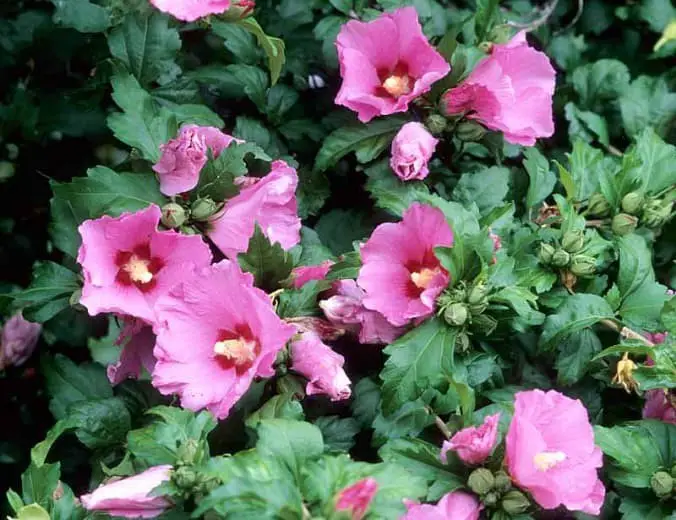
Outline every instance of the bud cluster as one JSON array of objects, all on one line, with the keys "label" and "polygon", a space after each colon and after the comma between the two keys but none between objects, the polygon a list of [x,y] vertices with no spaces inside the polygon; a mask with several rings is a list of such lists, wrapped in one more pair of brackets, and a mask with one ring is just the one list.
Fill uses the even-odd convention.
[{"label": "bud cluster", "polygon": [[547,243],[541,243],[538,258],[541,264],[560,269],[566,269],[570,271],[576,276],[588,276],[596,273],[596,262],[595,258],[581,253],[585,246],[585,239],[583,230],[575,230],[564,233],[561,242],[561,248]]},{"label": "bud cluster", "polygon": [[162,208],[162,214],[161,221],[164,226],[170,229],[181,229],[181,231],[186,231],[186,227],[190,220],[194,222],[206,222],[217,212],[219,208],[218,204],[211,199],[207,197],[198,199],[193,202],[187,207],[177,202],[172,202],[165,204]]},{"label": "bud cluster", "polygon": [[181,443],[177,451],[177,459],[171,480],[174,485],[182,492],[185,498],[192,496],[207,494],[220,484],[219,480],[213,476],[206,475],[199,470],[200,465],[205,461],[208,456],[204,451],[203,447],[195,439],[189,439]]},{"label": "bud cluster", "polygon": [[490,290],[483,282],[475,282],[469,289],[463,281],[459,286],[443,294],[439,299],[440,314],[447,323],[454,327],[464,327],[469,326],[485,335],[490,335],[495,329],[498,321],[484,313],[489,305],[488,297]]},{"label": "bud cluster", "polygon": [[[663,197],[648,197],[640,191],[632,191],[622,197],[619,210],[612,218],[611,223],[612,232],[616,235],[623,236],[632,233],[640,225],[653,229],[663,226],[673,215],[673,201],[669,196]],[[612,210],[609,203],[601,193],[593,193],[588,202],[587,213],[591,216],[603,218],[610,217]]]},{"label": "bud cluster", "polygon": [[503,513],[510,516],[522,514],[528,510],[531,506],[530,501],[526,495],[520,491],[512,488],[512,483],[511,479],[507,473],[501,470],[494,473],[486,468],[477,468],[469,476],[467,486],[480,497],[481,501],[486,508],[496,510],[493,514],[492,518],[501,518],[505,516]]},{"label": "bud cluster", "polygon": [[676,496],[676,464],[672,467],[670,472],[665,470],[658,471],[653,474],[650,480],[650,485],[655,494],[661,499],[665,499],[671,497]]}]

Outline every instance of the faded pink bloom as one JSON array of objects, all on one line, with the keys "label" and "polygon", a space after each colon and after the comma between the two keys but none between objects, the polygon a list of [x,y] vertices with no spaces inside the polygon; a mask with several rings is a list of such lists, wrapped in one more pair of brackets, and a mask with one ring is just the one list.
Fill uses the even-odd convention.
[{"label": "faded pink bloom", "polygon": [[221,14],[228,10],[231,4],[231,0],[150,0],[153,5],[159,10],[169,14],[182,21],[192,22],[200,18],[215,14]]},{"label": "faded pink bloom", "polygon": [[291,275],[292,277],[292,287],[295,289],[299,289],[309,282],[314,281],[324,280],[330,269],[333,264],[332,260],[327,260],[320,264],[309,266],[301,266],[294,268]]},{"label": "faded pink bloom", "polygon": [[398,223],[388,223],[379,225],[361,250],[363,265],[360,271],[357,282],[366,294],[362,302],[366,308],[380,312],[395,326],[406,326],[412,319],[427,317],[434,313],[435,299],[448,286],[449,276],[433,252],[435,246],[450,246],[453,242],[453,234],[442,211],[430,206],[415,203],[404,212],[402,221]]},{"label": "faded pink bloom", "polygon": [[303,332],[300,337],[292,342],[290,350],[292,363],[291,369],[305,377],[308,381],[305,392],[309,395],[321,394],[328,395],[333,402],[349,398],[351,394],[350,386],[351,382],[343,369],[344,358],[322,342],[319,336],[311,332]]},{"label": "faded pink bloom", "polygon": [[156,518],[172,505],[168,498],[160,496],[151,496],[153,490],[165,482],[170,480],[172,467],[168,465],[162,465],[153,467],[137,475],[101,485],[91,493],[79,497],[83,507],[89,511],[103,512],[109,515],[130,518]]},{"label": "faded pink bloom", "polygon": [[355,281],[346,279],[337,281],[331,291],[333,295],[319,302],[320,307],[329,321],[359,335],[359,342],[363,344],[373,344],[390,343],[405,332],[404,327],[395,327],[379,312],[367,309],[363,304],[364,292]]},{"label": "faded pink bloom", "polygon": [[86,307],[91,315],[108,312],[132,316],[153,324],[155,318],[154,305],[158,298],[167,292],[193,269],[208,265],[212,259],[210,249],[198,235],[189,236],[170,231],[157,231],[161,214],[159,206],[152,205],[135,213],[125,213],[117,218],[105,216],[95,220],[86,220],[79,228],[82,241],[77,260],[83,269],[84,285],[80,302]]},{"label": "faded pink bloom", "polygon": [[343,82],[335,100],[336,104],[344,106],[356,112],[360,121],[367,122],[377,116],[407,111],[409,103],[430,90],[432,84],[446,76],[450,70],[449,64],[429,43],[423,33],[414,7],[405,7],[390,13],[385,13],[372,22],[348,21],[341,29],[336,42]]},{"label": "faded pink bloom", "polygon": [[434,138],[420,122],[409,122],[402,126],[392,143],[390,165],[398,177],[404,181],[419,179],[424,179],[429,173],[428,165],[439,139]]},{"label": "faded pink bloom", "polygon": [[19,366],[26,362],[34,351],[41,333],[42,328],[40,324],[30,322],[24,319],[20,311],[6,321],[0,333],[0,370],[10,366]]},{"label": "faded pink bloom", "polygon": [[602,467],[602,452],[594,443],[594,434],[585,408],[581,402],[554,391],[531,390],[516,393],[514,414],[506,439],[506,461],[511,477],[518,486],[528,491],[539,505],[546,509],[554,509],[562,505],[572,511],[582,511],[589,514],[599,514],[604,499],[605,491],[597,475],[597,468]]},{"label": "faded pink bloom", "polygon": [[225,260],[194,273],[192,277],[187,277],[156,303],[158,324],[155,328],[157,339],[154,354],[157,360],[152,376],[152,383],[163,395],[179,394],[182,407],[195,411],[206,408],[220,419],[225,418],[232,407],[247,390],[255,377],[271,377],[274,373],[273,364],[278,353],[295,332],[293,327],[282,322],[275,313],[269,298],[265,293],[253,286],[253,276],[243,273],[235,262]]},{"label": "faded pink bloom", "polygon": [[228,201],[222,210],[212,217],[207,234],[228,258],[235,259],[238,253],[247,252],[249,240],[254,232],[257,223],[265,235],[271,242],[278,242],[286,251],[299,243],[301,223],[297,213],[297,202],[295,194],[298,181],[297,171],[282,160],[273,161],[271,172],[253,184],[242,189],[240,193]]},{"label": "faded pink bloom", "polygon": [[483,507],[474,495],[460,491],[454,491],[443,496],[439,502],[435,505],[427,504],[419,504],[415,502],[404,500],[409,511],[399,520],[478,520],[481,511]]},{"label": "faded pink bloom", "polygon": [[118,362],[107,367],[107,376],[112,385],[116,385],[129,378],[136,379],[140,377],[144,368],[149,374],[153,371],[156,361],[153,353],[156,337],[150,326],[141,320],[125,317],[123,327],[115,343],[123,348]]},{"label": "faded pink bloom", "polygon": [[656,419],[666,423],[676,424],[676,396],[665,389],[656,389],[645,392],[645,402],[642,415],[646,419]]},{"label": "faded pink bloom", "polygon": [[552,111],[552,100],[555,84],[555,71],[546,55],[528,46],[525,34],[522,30],[507,44],[493,45],[491,55],[481,61],[462,83],[444,94],[441,101],[442,111],[446,114],[468,113],[468,118],[475,119],[490,129],[503,132],[507,142],[529,146],[534,145],[537,138],[549,137],[555,132]]},{"label": "faded pink bloom", "polygon": [[347,511],[351,516],[351,520],[362,520],[378,490],[378,483],[373,477],[367,477],[350,486],[343,489],[338,495],[335,507],[335,511]]},{"label": "faded pink bloom", "polygon": [[449,441],[445,441],[442,446],[440,457],[443,463],[447,465],[447,453],[449,450],[456,451],[460,459],[468,464],[475,465],[483,463],[491,454],[497,443],[498,428],[500,413],[487,416],[482,424],[478,427],[469,427],[461,430],[454,435]]},{"label": "faded pink bloom", "polygon": [[666,341],[667,333],[665,332],[659,332],[657,333],[648,333],[646,334],[647,338],[650,341],[655,344],[660,344],[665,342]]},{"label": "faded pink bloom", "polygon": [[178,136],[161,146],[162,155],[158,163],[153,166],[153,170],[158,174],[160,185],[160,191],[166,195],[171,196],[190,191],[198,185],[200,172],[208,160],[209,149],[215,158],[233,141],[242,142],[224,133],[217,128],[192,125],[185,125],[181,128]]}]

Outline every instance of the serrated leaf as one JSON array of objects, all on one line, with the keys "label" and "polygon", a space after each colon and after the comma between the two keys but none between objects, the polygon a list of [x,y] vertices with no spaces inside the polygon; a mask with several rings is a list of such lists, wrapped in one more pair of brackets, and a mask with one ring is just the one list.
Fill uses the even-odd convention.
[{"label": "serrated leaf", "polygon": [[638,76],[631,84],[619,100],[623,124],[628,137],[634,137],[640,134],[643,129],[649,126],[653,127],[658,135],[665,137],[669,127],[673,123],[676,110],[676,93],[670,91],[668,84],[663,78],[646,76]]},{"label": "serrated leaf", "polygon": [[529,185],[526,200],[526,204],[528,208],[533,208],[538,204],[546,199],[552,192],[556,183],[556,177],[551,171],[547,159],[534,147],[530,147],[524,153],[524,159],[523,164],[529,177]]},{"label": "serrated leaf", "polygon": [[594,356],[601,351],[602,345],[598,337],[589,327],[575,332],[561,340],[557,346],[558,352],[555,364],[558,374],[558,381],[564,385],[571,385],[576,383],[586,374],[589,369],[589,365]]},{"label": "serrated leaf", "polygon": [[111,23],[110,14],[108,9],[86,0],[51,0],[55,7],[53,18],[54,23],[63,27],[71,28],[83,33],[97,33],[102,32],[109,28]]},{"label": "serrated leaf", "polygon": [[429,194],[429,188],[421,181],[401,181],[393,172],[387,160],[382,160],[366,169],[365,172],[368,178],[365,187],[375,201],[375,205],[397,216],[401,216],[406,209],[413,203],[419,200],[422,195]]},{"label": "serrated leaf", "polygon": [[261,421],[269,419],[287,419],[300,421],[304,420],[304,414],[302,406],[299,401],[295,398],[293,394],[288,393],[274,396],[268,400],[265,404],[249,416],[246,420],[246,425],[251,428],[256,428]]},{"label": "serrated leaf", "polygon": [[285,45],[284,41],[278,38],[269,36],[265,33],[256,20],[252,17],[247,17],[237,22],[239,26],[245,29],[255,36],[259,45],[264,51],[268,59],[268,66],[270,71],[271,85],[275,85],[279,78],[283,67],[286,61],[285,52]]},{"label": "serrated leaf", "polygon": [[354,209],[334,209],[324,214],[316,224],[315,229],[321,240],[334,254],[338,255],[351,251],[353,242],[367,237],[371,230],[371,226],[368,225],[365,214]]},{"label": "serrated leaf", "polygon": [[503,167],[495,166],[470,173],[466,173],[461,176],[453,192],[453,198],[459,202],[466,204],[475,203],[482,215],[486,215],[492,210],[502,205],[503,201],[509,190],[509,170]]},{"label": "serrated leaf", "polygon": [[320,429],[310,423],[285,419],[267,419],[260,422],[257,429],[258,438],[256,449],[261,455],[276,458],[286,466],[291,473],[298,479],[305,461],[317,458],[324,452],[324,443]]},{"label": "serrated leaf", "polygon": [[620,61],[612,59],[603,59],[587,64],[577,68],[572,75],[572,82],[574,87],[581,99],[582,108],[592,108],[598,103],[615,99],[624,93],[629,86],[630,74],[626,65]]},{"label": "serrated leaf", "polygon": [[663,141],[652,128],[647,127],[637,136],[635,146],[629,153],[635,153],[641,162],[639,177],[641,188],[650,193],[655,193],[676,184],[676,169],[672,168],[676,161],[676,147]]},{"label": "serrated leaf", "polygon": [[322,416],[313,422],[321,431],[324,441],[325,447],[325,451],[329,453],[340,453],[349,451],[355,444],[355,436],[360,430],[359,425],[355,419],[351,418],[343,418],[336,416]]},{"label": "serrated leaf", "polygon": [[304,284],[300,289],[286,289],[280,294],[278,302],[277,311],[278,315],[282,318],[290,318],[306,316],[312,316],[317,314],[317,299],[319,294],[329,288],[330,284],[324,281],[313,280]]},{"label": "serrated leaf", "polygon": [[275,290],[283,280],[289,277],[293,268],[293,260],[290,253],[284,250],[279,243],[271,243],[257,224],[254,233],[250,240],[247,252],[238,254],[238,262],[243,270],[253,274],[256,285],[271,290]]},{"label": "serrated leaf", "polygon": [[52,318],[70,306],[70,298],[74,292],[80,289],[80,284],[77,274],[62,266],[53,262],[43,262],[35,265],[31,285],[26,289],[11,295],[17,305],[24,308],[23,313],[26,319],[43,323]]}]

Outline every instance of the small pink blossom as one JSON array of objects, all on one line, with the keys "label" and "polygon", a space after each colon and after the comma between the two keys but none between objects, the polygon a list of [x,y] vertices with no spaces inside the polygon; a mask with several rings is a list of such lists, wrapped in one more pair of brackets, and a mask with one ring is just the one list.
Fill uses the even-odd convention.
[{"label": "small pink blossom", "polygon": [[198,235],[189,236],[170,231],[157,231],[161,214],[160,208],[153,205],[135,213],[125,213],[116,218],[105,216],[95,220],[87,220],[79,228],[82,241],[77,260],[83,269],[84,283],[80,303],[86,307],[92,316],[104,312],[110,312],[135,317],[150,323],[154,323],[155,315],[153,307],[158,298],[167,292],[193,269],[209,265],[212,256],[209,248]]},{"label": "small pink blossom", "polygon": [[240,193],[228,201],[222,210],[212,217],[207,234],[228,258],[235,259],[238,253],[247,252],[249,240],[254,232],[257,223],[265,235],[271,242],[278,242],[286,251],[299,243],[301,223],[297,213],[297,202],[295,193],[298,182],[298,177],[295,169],[287,165],[283,160],[273,161],[271,172],[256,182],[242,189]]},{"label": "small pink blossom", "polygon": [[43,327],[39,324],[30,322],[24,319],[21,312],[15,314],[5,322],[0,333],[0,370],[10,366],[19,366],[26,362],[35,349]]},{"label": "small pink blossom", "polygon": [[323,394],[328,395],[333,402],[349,398],[351,394],[350,386],[351,382],[343,369],[345,359],[322,342],[319,336],[311,332],[303,332],[300,337],[292,342],[290,350],[292,362],[291,369],[308,379],[306,390],[307,395]]},{"label": "small pink blossom", "polygon": [[173,504],[166,498],[161,496],[152,496],[153,489],[170,480],[172,467],[167,465],[153,467],[137,475],[101,485],[91,493],[79,497],[83,507],[89,511],[96,511],[105,513],[109,515],[127,518],[153,518],[159,516]]},{"label": "small pink blossom", "polygon": [[438,140],[432,136],[422,124],[417,122],[408,122],[400,129],[392,143],[390,165],[398,177],[404,181],[419,179],[424,179],[429,173],[428,164],[435,150]]},{"label": "small pink blossom", "polygon": [[123,348],[118,362],[107,367],[107,376],[112,385],[116,385],[129,378],[136,379],[140,377],[144,368],[149,374],[153,371],[155,364],[155,359],[153,352],[156,338],[151,326],[142,321],[133,318],[125,317],[123,327],[115,343]]},{"label": "small pink blossom", "polygon": [[292,274],[292,287],[295,289],[300,289],[307,283],[311,281],[317,281],[324,280],[330,269],[333,264],[329,259],[320,264],[309,266],[300,266],[293,269]]},{"label": "small pink blossom", "polygon": [[159,10],[169,14],[182,21],[192,22],[212,14],[221,14],[230,8],[231,0],[150,0],[153,5]]},{"label": "small pink blossom", "polygon": [[154,354],[157,360],[152,376],[152,383],[163,395],[179,394],[182,407],[195,411],[206,408],[220,419],[225,418],[232,407],[248,389],[255,377],[270,377],[274,375],[273,364],[278,353],[295,332],[294,327],[284,323],[277,317],[267,294],[253,286],[253,276],[243,273],[235,262],[225,260],[194,273],[157,302],[158,324],[155,328],[157,339]]},{"label": "small pink blossom", "polygon": [[350,486],[343,489],[338,495],[335,507],[335,511],[347,511],[351,516],[351,520],[362,520],[378,490],[378,483],[373,477],[367,477]]},{"label": "small pink blossom", "polygon": [[450,246],[453,242],[453,234],[441,210],[425,205],[415,203],[404,212],[402,221],[398,223],[388,223],[379,225],[361,250],[363,265],[360,271],[357,282],[366,294],[363,301],[366,308],[380,312],[395,326],[406,326],[412,319],[428,317],[433,314],[436,299],[447,286],[450,277],[435,255],[433,249],[437,246]]},{"label": "small pink blossom", "polygon": [[556,391],[533,390],[516,393],[514,415],[506,437],[506,461],[511,477],[518,486],[528,491],[539,505],[546,509],[555,509],[562,505],[572,511],[581,511],[594,515],[599,514],[604,499],[605,491],[597,475],[597,468],[602,467],[602,452],[594,443],[594,434],[585,408],[579,400],[573,400]]},{"label": "small pink blossom", "polygon": [[456,451],[460,459],[468,464],[475,465],[483,463],[491,454],[497,443],[498,427],[500,414],[487,416],[482,424],[478,427],[469,427],[461,430],[454,435],[449,441],[445,441],[442,446],[440,458],[447,465],[447,453],[449,450]]},{"label": "small pink blossom", "polygon": [[493,45],[491,54],[481,62],[460,85],[442,95],[441,105],[445,114],[468,113],[468,117],[478,121],[490,129],[504,132],[505,141],[533,147],[537,138],[549,137],[555,132],[552,111],[552,101],[555,84],[555,72],[547,56],[529,46],[523,31],[506,44]]},{"label": "small pink blossom", "polygon": [[419,504],[415,502],[404,500],[409,511],[399,520],[478,520],[481,511],[483,507],[474,495],[460,491],[454,491],[443,496],[439,502],[435,505],[425,504]]},{"label": "small pink blossom", "polygon": [[657,345],[665,342],[667,337],[667,333],[665,332],[659,332],[657,333],[647,333],[646,335],[648,340]]},{"label": "small pink blossom", "polygon": [[645,402],[642,415],[646,419],[656,419],[668,423],[676,425],[676,396],[665,389],[655,389],[645,392]]},{"label": "small pink blossom", "polygon": [[371,22],[350,21],[341,28],[336,41],[343,83],[334,102],[357,112],[360,121],[367,122],[377,116],[407,111],[409,103],[430,90],[432,84],[446,76],[450,70],[449,64],[429,43],[423,33],[414,7],[405,7],[390,13],[386,13]]},{"label": "small pink blossom", "polygon": [[162,155],[158,163],[153,166],[153,170],[158,174],[160,185],[160,191],[166,195],[171,196],[190,191],[198,185],[200,172],[208,160],[209,149],[215,158],[234,141],[241,142],[229,135],[225,134],[215,127],[205,127],[194,125],[185,125],[181,128],[178,136],[161,146]]}]

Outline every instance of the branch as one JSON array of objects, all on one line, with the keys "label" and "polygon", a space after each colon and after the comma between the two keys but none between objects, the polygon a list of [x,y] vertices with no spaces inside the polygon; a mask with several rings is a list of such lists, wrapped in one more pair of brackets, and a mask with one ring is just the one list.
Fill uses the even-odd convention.
[{"label": "branch", "polygon": [[583,12],[584,8],[584,0],[578,0],[578,8],[576,13],[572,21],[563,28],[555,32],[554,35],[557,35],[568,30],[578,22]]},{"label": "branch", "polygon": [[641,342],[647,346],[653,347],[656,345],[646,338],[644,336],[625,326],[622,326],[612,320],[608,319],[604,319],[599,322],[604,325],[604,326],[619,333],[623,338],[636,340]]},{"label": "branch", "polygon": [[545,5],[542,10],[542,15],[534,20],[528,23],[507,22],[506,25],[512,27],[519,29],[525,30],[528,32],[532,31],[545,24],[551,16],[556,8],[559,0],[551,0],[550,3]]}]

